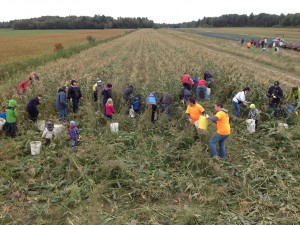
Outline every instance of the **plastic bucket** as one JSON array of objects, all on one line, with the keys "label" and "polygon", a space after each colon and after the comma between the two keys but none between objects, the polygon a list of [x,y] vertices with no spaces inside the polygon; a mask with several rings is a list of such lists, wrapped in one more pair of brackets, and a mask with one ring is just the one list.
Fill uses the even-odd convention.
[{"label": "plastic bucket", "polygon": [[42,121],[39,121],[37,125],[38,125],[38,129],[43,132],[45,128],[45,120],[40,120]]},{"label": "plastic bucket", "polygon": [[6,120],[2,118],[0,118],[0,129],[1,131],[3,127],[6,122]]},{"label": "plastic bucket", "polygon": [[55,136],[57,136],[61,133],[63,129],[63,125],[61,124],[54,124],[54,128],[53,131]]},{"label": "plastic bucket", "polygon": [[111,132],[114,133],[118,133],[119,124],[117,123],[111,123],[110,126]]},{"label": "plastic bucket", "polygon": [[41,141],[32,141],[34,142],[30,142],[31,151],[31,155],[35,155],[40,154],[41,148]]},{"label": "plastic bucket", "polygon": [[201,115],[199,119],[199,124],[198,128],[203,130],[207,130],[208,124],[208,119],[204,116]]},{"label": "plastic bucket", "polygon": [[210,98],[211,96],[211,88],[207,88],[207,98]]},{"label": "plastic bucket", "polygon": [[130,109],[129,111],[129,115],[132,119],[133,118],[135,117],[135,113],[133,109]]},{"label": "plastic bucket", "polygon": [[288,124],[284,123],[279,123],[278,126],[279,131],[280,130],[284,130],[289,128]]},{"label": "plastic bucket", "polygon": [[255,132],[255,120],[251,119],[247,119],[246,122],[247,126],[247,130],[251,133]]}]

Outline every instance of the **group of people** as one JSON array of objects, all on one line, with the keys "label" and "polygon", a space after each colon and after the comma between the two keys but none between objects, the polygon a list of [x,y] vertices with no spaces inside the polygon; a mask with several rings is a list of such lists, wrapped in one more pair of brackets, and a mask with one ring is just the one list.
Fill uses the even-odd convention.
[{"label": "group of people", "polygon": [[[247,43],[247,48],[249,49],[252,47],[250,46],[254,46],[258,48],[259,48],[259,47],[263,49],[264,48],[266,47],[264,46],[268,46],[268,43],[267,38],[263,37],[265,38],[261,38],[261,40],[259,40],[255,41],[254,38],[250,38],[252,39],[248,42]],[[243,37],[240,42],[240,43],[242,46],[245,40]]]},{"label": "group of people", "polygon": [[[226,156],[225,143],[230,133],[230,127],[228,110],[224,108],[222,103],[216,103],[215,106],[216,115],[210,116],[207,114],[203,106],[199,104],[201,92],[203,92],[204,100],[209,99],[213,80],[213,76],[211,72],[206,70],[201,78],[192,77],[186,73],[182,75],[180,80],[183,87],[179,95],[181,102],[188,107],[186,109],[187,124],[193,125],[195,129],[195,139],[198,139],[198,131],[194,125],[199,120],[200,116],[205,116],[208,120],[217,124],[217,131],[210,139],[211,154],[213,158],[220,159],[215,148],[218,143],[220,147],[220,157],[225,160]],[[70,102],[72,103],[72,112],[76,113],[83,96],[76,80],[72,80],[68,88],[66,85],[61,86],[56,95],[56,107],[59,113],[59,119],[61,123],[65,123],[67,116],[67,109]],[[92,86],[94,102],[98,104],[98,108],[102,106],[104,115],[108,120],[112,120],[112,117],[115,112],[112,94],[112,84],[108,83],[104,88],[100,79]],[[169,120],[172,120],[172,108],[173,98],[169,93],[164,92],[158,101],[153,91],[146,97],[146,105],[151,111],[151,123],[157,121],[157,110],[167,114]],[[240,105],[246,105],[250,104],[249,118],[254,119],[257,127],[259,119],[259,111],[253,103],[247,101],[246,98],[250,91],[250,87],[245,87],[233,97],[232,102],[235,117],[239,117],[240,109]],[[19,115],[16,108],[17,102],[12,98],[0,116],[6,120],[5,129],[11,137],[16,137],[16,122]],[[138,94],[133,96],[133,86],[129,84],[123,89],[123,98],[128,110],[129,115],[133,115],[139,113],[141,108],[141,98]],[[279,106],[283,96],[283,92],[277,80],[267,91],[267,96],[269,99],[269,105],[274,111],[274,117],[278,117],[279,109],[283,108]],[[31,98],[26,107],[29,118],[32,122],[37,122],[39,115],[38,105],[42,102],[43,96],[38,95]],[[300,88],[294,87],[288,99],[294,101],[283,111],[288,115],[292,112],[297,111],[299,106]],[[39,76],[35,73],[31,73],[27,80],[20,82],[17,87],[17,93],[23,95],[26,93],[29,85],[36,80],[39,80]],[[69,133],[72,141],[72,147],[78,146],[79,130],[75,121],[70,121]],[[46,144],[49,144],[53,134],[53,123],[48,120],[46,124],[46,128],[42,136],[47,139]],[[102,98],[102,104],[100,103]]]}]

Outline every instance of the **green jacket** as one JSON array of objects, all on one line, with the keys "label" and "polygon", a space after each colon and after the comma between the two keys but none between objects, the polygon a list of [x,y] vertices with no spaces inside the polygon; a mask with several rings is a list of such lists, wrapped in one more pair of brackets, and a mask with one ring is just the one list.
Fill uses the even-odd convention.
[{"label": "green jacket", "polygon": [[17,119],[18,115],[18,113],[16,109],[15,109],[17,102],[14,100],[10,100],[8,106],[6,108],[6,117],[7,123],[15,123]]},{"label": "green jacket", "polygon": [[298,107],[300,104],[300,88],[299,86],[296,92],[291,92],[289,97],[292,98],[293,98],[294,101],[295,97],[298,97],[297,103],[298,101]]}]

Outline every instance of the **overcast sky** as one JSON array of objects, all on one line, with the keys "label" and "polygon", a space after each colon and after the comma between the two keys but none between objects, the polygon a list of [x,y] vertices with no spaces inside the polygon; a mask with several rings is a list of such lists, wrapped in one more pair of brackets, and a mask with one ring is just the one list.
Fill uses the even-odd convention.
[{"label": "overcast sky", "polygon": [[147,17],[157,23],[174,23],[187,22],[200,19],[204,17],[218,16],[226,14],[249,14],[254,13],[255,15],[260,13],[277,14],[300,13],[300,0],[284,0],[279,3],[274,0],[252,0],[248,1],[228,0],[153,0],[62,0],[8,0],[1,0],[0,9],[0,21],[7,21],[17,19],[24,19],[49,15],[52,16],[67,16],[71,15],[84,16],[89,16],[100,15],[111,16],[115,18],[120,17]]}]

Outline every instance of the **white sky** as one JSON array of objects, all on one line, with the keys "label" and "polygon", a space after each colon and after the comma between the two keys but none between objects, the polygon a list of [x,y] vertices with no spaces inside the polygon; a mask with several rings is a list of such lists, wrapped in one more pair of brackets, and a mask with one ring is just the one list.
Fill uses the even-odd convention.
[{"label": "white sky", "polygon": [[300,0],[285,0],[279,3],[274,0],[252,0],[248,1],[228,0],[152,0],[46,0],[1,0],[0,9],[0,21],[7,21],[17,19],[24,19],[49,15],[52,16],[67,16],[71,15],[82,16],[89,16],[100,15],[111,16],[115,18],[120,17],[147,17],[157,23],[173,23],[188,22],[200,19],[204,17],[219,16],[225,14],[249,14],[253,13],[256,15],[260,13],[277,14],[300,13]]}]

